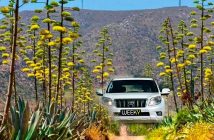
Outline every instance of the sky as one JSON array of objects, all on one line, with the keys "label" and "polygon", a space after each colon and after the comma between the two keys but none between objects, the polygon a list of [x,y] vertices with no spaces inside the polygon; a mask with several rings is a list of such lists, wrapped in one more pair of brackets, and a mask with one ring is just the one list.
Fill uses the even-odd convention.
[{"label": "sky", "polygon": [[[122,10],[135,10],[152,9],[166,7],[178,6],[179,4],[179,0],[79,0],[75,0],[66,5],[69,7],[76,7],[76,6],[81,8],[82,6],[82,1],[83,1],[83,9],[102,10],[115,10],[113,11]],[[26,4],[20,9],[23,10],[32,10],[44,7],[44,4]],[[182,6],[194,6],[192,2],[194,1],[192,0],[181,0],[182,2]],[[7,5],[9,0],[0,0],[0,6],[5,6]],[[44,2],[47,0],[37,0],[41,2],[44,1]],[[2,17],[0,14],[0,18]]]}]

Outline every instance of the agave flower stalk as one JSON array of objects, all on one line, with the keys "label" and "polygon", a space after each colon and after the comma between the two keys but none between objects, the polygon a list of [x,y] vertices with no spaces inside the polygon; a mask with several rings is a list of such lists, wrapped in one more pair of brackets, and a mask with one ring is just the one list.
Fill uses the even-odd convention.
[{"label": "agave flower stalk", "polygon": [[[170,43],[170,31],[168,23],[169,24],[168,18],[167,21],[166,19],[163,25],[163,29],[165,33],[166,40],[165,45],[166,43],[167,51],[168,60],[169,68],[167,69],[172,70],[172,62],[170,60],[172,59],[171,52],[171,47],[169,41]],[[178,111],[178,107],[176,98],[175,87],[173,72],[169,72],[170,82],[171,82],[171,86],[173,93],[173,97],[175,105],[176,111],[177,113]]]},{"label": "agave flower stalk", "polygon": [[15,64],[15,60],[17,44],[18,29],[19,17],[19,0],[16,0],[15,7],[15,12],[14,10],[15,16],[14,26],[13,39],[12,56],[11,64],[10,68],[10,72],[9,81],[8,85],[7,98],[4,110],[3,120],[2,121],[2,125],[5,124],[6,121],[8,117],[8,114],[11,101],[12,94],[12,90],[14,78]]},{"label": "agave flower stalk", "polygon": [[[61,61],[62,57],[63,45],[62,38],[63,40],[63,32],[60,32],[60,38],[59,51],[58,60],[59,58],[58,63],[58,73],[57,86],[56,101],[57,102],[58,102],[58,98],[60,90],[60,85],[61,71]],[[64,0],[62,0],[61,3],[61,9],[60,7],[61,11],[60,21],[60,25],[62,28],[64,24],[64,20],[62,14],[64,10]]]},{"label": "agave flower stalk", "polygon": [[[48,56],[49,70],[49,76],[48,74],[49,78],[49,83],[47,84],[49,84],[48,88],[49,88],[48,92],[49,92],[48,98],[49,104],[50,104],[52,96],[52,90],[51,92],[52,88],[52,75],[51,77],[52,73],[52,69],[51,71],[52,67],[52,61],[51,54],[52,56],[51,51],[51,47],[48,47]],[[50,15],[48,9],[47,10],[47,14],[46,12],[47,19],[50,19]],[[50,22],[47,22],[47,28],[50,33]],[[49,4],[49,0],[47,0],[46,2],[46,6],[47,8]],[[48,39],[48,44],[51,40],[52,39]],[[46,99],[45,100],[46,102]]]},{"label": "agave flower stalk", "polygon": [[180,71],[178,67],[178,61],[176,55],[177,54],[176,49],[176,43],[175,43],[173,30],[170,19],[168,17],[168,23],[171,37],[172,41],[173,52],[175,64],[177,78],[179,82],[180,87],[183,94],[183,86],[181,80]]}]

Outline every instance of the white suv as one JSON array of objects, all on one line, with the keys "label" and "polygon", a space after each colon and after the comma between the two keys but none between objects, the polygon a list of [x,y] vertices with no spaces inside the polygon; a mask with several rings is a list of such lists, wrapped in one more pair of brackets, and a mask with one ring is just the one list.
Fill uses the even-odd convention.
[{"label": "white suv", "polygon": [[168,88],[164,88],[161,93],[156,82],[151,78],[116,78],[118,79],[113,79],[108,85],[106,90],[103,94],[101,90],[97,90],[97,95],[102,96],[102,104],[106,106],[107,106],[108,109],[111,115],[114,120],[125,121],[135,121],[139,122],[139,121],[151,123],[159,122],[162,120],[165,113],[165,103],[163,97],[160,95],[167,95],[171,92]]}]

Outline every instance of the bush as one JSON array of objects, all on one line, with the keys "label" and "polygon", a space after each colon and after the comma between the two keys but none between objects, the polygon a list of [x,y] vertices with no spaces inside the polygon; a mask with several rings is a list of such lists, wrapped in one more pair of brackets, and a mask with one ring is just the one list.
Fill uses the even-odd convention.
[{"label": "bush", "polygon": [[209,123],[203,122],[199,122],[197,123],[192,125],[192,127],[190,124],[190,126],[186,128],[184,126],[184,129],[188,129],[188,132],[185,139],[188,140],[212,140],[214,137],[214,125]]},{"label": "bush", "polygon": [[194,106],[194,108],[192,109],[185,108],[179,111],[176,116],[170,117],[166,117],[161,124],[147,135],[149,140],[166,140],[164,139],[171,140],[179,139],[192,140],[211,140],[214,136],[214,104],[213,99],[204,102],[198,105]]}]

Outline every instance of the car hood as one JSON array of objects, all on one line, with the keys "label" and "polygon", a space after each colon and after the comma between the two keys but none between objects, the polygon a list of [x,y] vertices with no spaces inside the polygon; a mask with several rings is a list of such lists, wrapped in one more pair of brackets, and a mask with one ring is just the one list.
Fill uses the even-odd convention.
[{"label": "car hood", "polygon": [[152,97],[159,96],[161,95],[158,93],[106,93],[102,96],[105,97],[107,97],[113,99],[113,100],[116,99],[148,99]]}]

